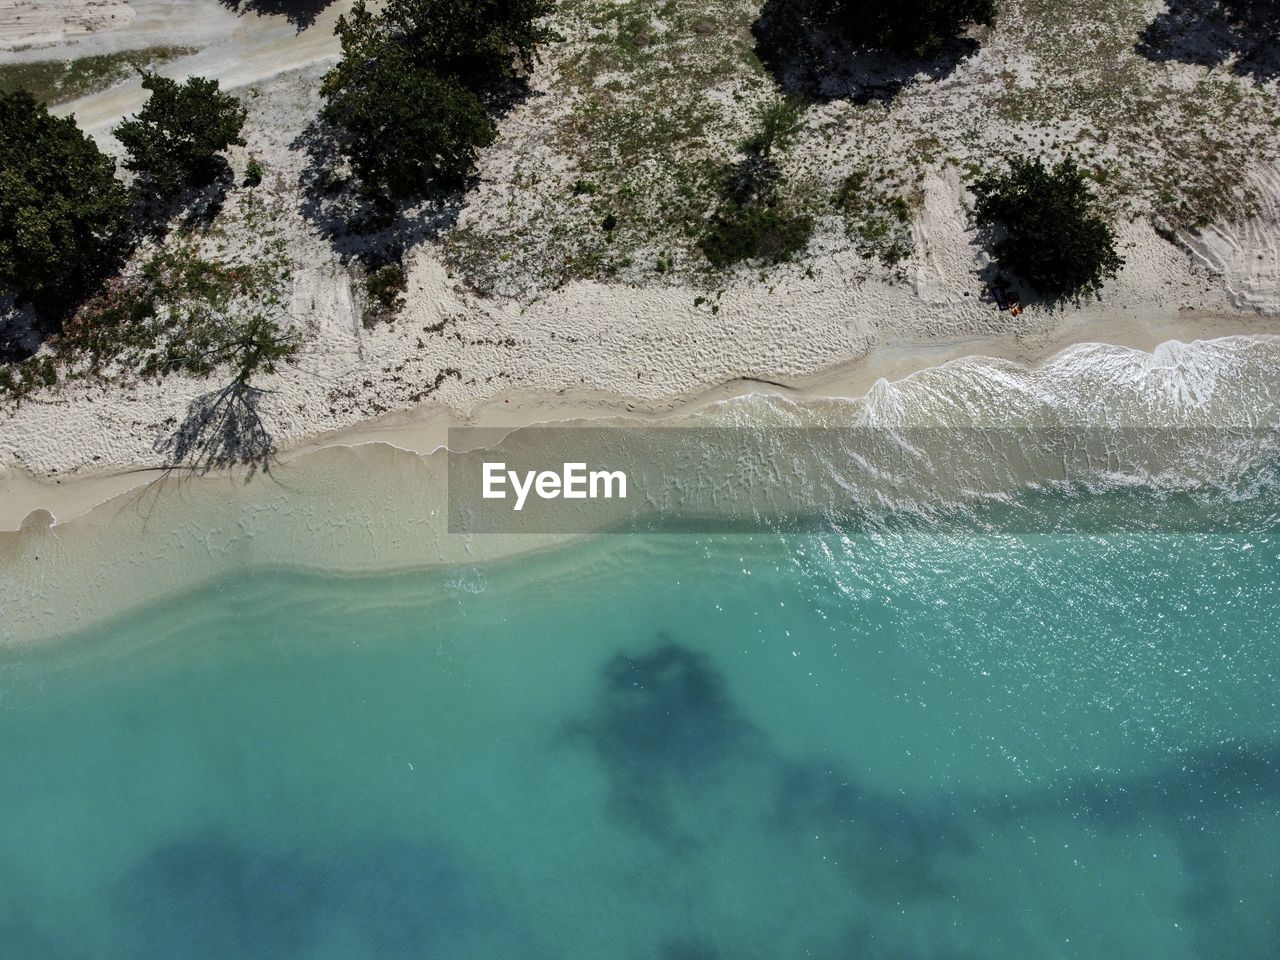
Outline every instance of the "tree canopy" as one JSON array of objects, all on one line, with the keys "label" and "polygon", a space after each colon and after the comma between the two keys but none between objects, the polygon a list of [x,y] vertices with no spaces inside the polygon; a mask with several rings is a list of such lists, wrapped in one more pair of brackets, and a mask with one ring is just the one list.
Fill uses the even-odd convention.
[{"label": "tree canopy", "polygon": [[913,56],[929,56],[953,40],[971,23],[991,24],[996,12],[996,0],[869,0],[835,0],[835,14],[850,39],[858,44]]},{"label": "tree canopy", "polygon": [[402,37],[415,50],[422,63],[470,84],[486,84],[511,72],[513,63],[517,62],[526,70],[532,70],[539,46],[556,38],[554,31],[539,22],[553,10],[549,0],[389,0],[381,14],[388,36]]},{"label": "tree canopy", "polygon": [[370,12],[363,0],[357,0],[351,11],[339,19],[337,28],[343,59],[326,77],[321,91],[327,100],[321,117],[340,132],[340,145],[365,193],[402,200],[422,195],[434,181],[459,182],[473,171],[479,149],[491,143],[497,134],[484,100],[495,83],[513,77],[517,65],[532,68],[538,46],[554,35],[537,21],[551,10],[549,0],[390,0],[378,15]]},{"label": "tree canopy", "polygon": [[1124,261],[1115,250],[1115,231],[1096,211],[1095,197],[1084,174],[1070,158],[1049,169],[1039,160],[1013,159],[1007,171],[985,175],[972,186],[976,199],[975,217],[979,225],[987,227],[1003,226],[1005,235],[995,243],[993,252],[1000,263],[1035,286],[1040,293],[1058,298],[1098,289],[1106,279],[1116,276]]},{"label": "tree canopy", "polygon": [[236,97],[222,92],[218,81],[199,77],[191,77],[183,84],[152,73],[145,75],[142,86],[152,94],[140,112],[117,128],[116,137],[129,153],[124,167],[147,178],[162,196],[175,196],[184,186],[206,183],[216,176],[220,167],[218,155],[232,145],[244,146],[241,133],[248,112]]},{"label": "tree canopy", "polygon": [[76,285],[117,248],[128,222],[129,200],[126,192],[115,176],[115,165],[76,124],[73,118],[57,118],[25,91],[0,95],[0,208],[0,286],[22,296],[37,298],[69,294],[65,287]]},{"label": "tree canopy", "polygon": [[423,195],[435,181],[459,182],[474,170],[478,149],[493,142],[497,132],[479,97],[457,80],[418,66],[401,46],[389,44],[370,60],[344,59],[326,80],[325,91],[332,94],[322,113],[325,120],[342,128],[351,168],[367,192],[385,192],[396,200]]}]

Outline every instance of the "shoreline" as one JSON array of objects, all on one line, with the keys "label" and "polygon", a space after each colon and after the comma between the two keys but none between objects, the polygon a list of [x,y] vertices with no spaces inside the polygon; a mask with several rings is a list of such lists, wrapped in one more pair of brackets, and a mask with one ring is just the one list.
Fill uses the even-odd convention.
[{"label": "shoreline", "polygon": [[[45,481],[7,477],[0,484],[0,500],[16,528],[0,531],[0,580],[11,600],[0,628],[0,646],[51,642],[228,576],[268,567],[347,576],[450,568],[482,578],[485,565],[590,541],[593,533],[449,533],[445,431],[458,421],[439,405],[316,436],[282,454],[276,468],[247,482],[242,470],[153,482],[154,470]],[[589,419],[677,423],[703,415],[756,422],[815,425],[946,426],[1169,426],[1205,424],[1249,429],[1275,421],[1280,388],[1280,338],[1274,321],[1253,323],[1242,335],[1240,318],[1174,317],[1115,326],[1101,334],[1085,323],[1036,347],[1017,338],[886,345],[851,363],[790,386],[738,380],[643,410],[621,398],[518,395],[513,402],[478,406],[465,425],[505,427]],[[1222,466],[1233,472],[1241,462],[1234,451]]]},{"label": "shoreline", "polygon": [[[443,404],[425,404],[307,436],[277,451],[276,465],[290,465],[323,450],[383,444],[421,457],[445,446],[448,428],[459,426],[514,429],[538,425],[613,419],[656,421],[688,415],[722,402],[755,395],[778,395],[792,400],[864,399],[880,379],[895,383],[964,358],[1013,362],[1030,372],[1075,348],[1097,344],[1150,353],[1162,343],[1280,335],[1280,318],[1185,311],[1166,317],[1140,317],[1123,310],[1118,317],[1080,317],[1033,341],[1013,332],[951,340],[898,340],[872,346],[865,354],[806,377],[788,378],[740,377],[674,395],[660,402],[597,390],[551,393],[537,390],[517,391],[481,402],[465,416]],[[138,464],[41,477],[15,466],[0,474],[0,533],[18,531],[34,511],[48,511],[55,526],[68,523],[117,498],[149,487],[172,474],[161,466]],[[228,468],[182,478],[199,482],[235,477],[239,468]]]}]

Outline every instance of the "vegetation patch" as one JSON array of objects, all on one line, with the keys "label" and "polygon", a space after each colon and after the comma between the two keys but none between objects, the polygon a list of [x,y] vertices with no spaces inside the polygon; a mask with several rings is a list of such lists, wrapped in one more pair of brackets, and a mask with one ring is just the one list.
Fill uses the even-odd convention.
[{"label": "vegetation patch", "polygon": [[42,389],[54,387],[58,381],[58,367],[53,357],[47,355],[31,356],[17,365],[0,366],[0,399],[8,401],[19,406],[23,400]]},{"label": "vegetation patch", "polygon": [[285,299],[292,270],[283,239],[270,224],[270,212],[253,192],[242,196],[237,221],[249,231],[248,243],[242,237],[233,249],[223,230],[204,235],[186,234],[157,250],[83,306],[66,325],[55,349],[74,376],[150,379],[180,372],[201,377],[229,368],[232,378],[247,381],[258,373],[269,373],[296,354],[299,340],[285,329]]},{"label": "vegetation patch", "polygon": [[[911,228],[926,180],[948,169],[980,171],[1013,156],[1054,163],[1074,155],[1087,170],[1098,201],[1116,214],[1186,230],[1249,214],[1254,208],[1250,169],[1277,159],[1280,104],[1272,89],[1234,71],[1200,68],[1145,56],[1141,39],[1159,13],[1145,0],[1000,0],[998,6],[921,2],[871,9],[862,36],[912,55],[963,28],[968,36],[918,60],[908,83],[893,84],[876,75],[891,54],[864,56],[841,31],[837,76],[859,78],[842,94],[838,81],[811,109],[805,129],[781,162],[780,197],[792,212],[813,218],[814,244],[827,255],[850,247],[877,269],[903,270],[912,257]],[[780,89],[761,65],[752,28],[762,18],[759,0],[564,0],[551,22],[567,40],[550,50],[540,80],[558,96],[524,104],[501,154],[480,155],[484,182],[470,192],[445,248],[452,265],[480,293],[525,298],[581,278],[630,284],[716,284],[717,267],[706,252],[709,228],[722,228],[709,246],[726,249],[736,221],[724,207],[725,156],[749,134],[758,106],[776,98]],[[857,0],[795,0],[797,8],[819,10],[822,28],[830,34],[835,13],[874,6]],[[888,16],[903,24],[919,14],[928,28],[912,29],[909,42],[867,33]],[[791,0],[767,0],[765,8],[781,9]]]},{"label": "vegetation patch", "polygon": [[171,79],[148,73],[141,84],[151,95],[138,114],[118,126],[114,135],[129,154],[124,166],[139,175],[162,197],[173,197],[186,187],[209,183],[227,165],[221,154],[231,145],[245,146],[241,133],[247,114],[246,109],[235,96],[221,92],[219,81],[191,76],[182,85]]},{"label": "vegetation patch", "polygon": [[340,133],[339,149],[350,163],[365,196],[401,202],[423,197],[437,184],[458,185],[472,173],[479,149],[492,143],[497,133],[489,113],[500,81],[514,79],[516,61],[526,71],[532,68],[538,47],[556,35],[538,21],[550,11],[548,0],[388,0],[375,15],[361,0],[339,20],[337,28],[343,58],[324,79],[322,118]]},{"label": "vegetation patch", "polygon": [[813,232],[813,220],[803,214],[789,215],[773,208],[762,206],[733,207],[716,215],[699,245],[713,267],[723,269],[745,262],[774,264],[792,259],[805,249]]},{"label": "vegetation patch", "polygon": [[0,65],[0,94],[26,90],[39,102],[55,104],[71,100],[108,88],[138,72],[142,72],[175,59],[195,53],[195,48],[173,46],[157,46],[138,50],[66,60],[40,61]]},{"label": "vegetation patch", "polygon": [[793,258],[806,247],[813,231],[813,219],[802,212],[788,210],[780,195],[781,171],[777,155],[787,150],[802,128],[803,104],[791,98],[780,98],[766,103],[758,110],[754,129],[742,143],[744,158],[727,172],[722,188],[723,201],[700,242],[700,247],[713,267],[723,269],[744,262],[776,264]]},{"label": "vegetation patch", "polygon": [[0,158],[0,289],[46,305],[71,299],[80,286],[119,255],[131,205],[128,195],[115,176],[115,165],[76,124],[74,119],[54,117],[25,91],[0,95]]},{"label": "vegetation patch", "polygon": [[60,380],[129,381],[155,379],[179,372],[202,378],[224,371],[231,383],[246,387],[259,374],[270,373],[295,357],[302,343],[286,317],[285,306],[292,270],[284,239],[272,224],[276,216],[255,193],[244,194],[227,224],[202,234],[185,233],[145,255],[131,269],[109,282],[67,319],[46,350],[16,366],[0,367],[0,391],[17,402]]},{"label": "vegetation patch", "polygon": [[1000,264],[1032,284],[1041,294],[1057,298],[1098,290],[1106,279],[1116,276],[1124,261],[1115,250],[1115,232],[1097,211],[1095,197],[1084,175],[1072,160],[1066,160],[1051,169],[1038,160],[1014,159],[1006,171],[985,175],[974,184],[975,218],[981,227],[1003,229],[1003,235],[994,242],[993,250]]},{"label": "vegetation patch", "polygon": [[911,229],[913,208],[906,198],[881,180],[875,180],[867,169],[859,168],[848,174],[833,198],[833,205],[845,220],[847,229],[854,238],[859,251],[865,258],[876,259],[888,267],[896,267],[910,256],[914,247]]},{"label": "vegetation patch", "polygon": [[364,286],[367,302],[364,318],[364,326],[370,327],[381,321],[391,319],[404,305],[404,296],[407,286],[407,272],[400,263],[387,263],[369,272],[365,277]]},{"label": "vegetation patch", "polygon": [[998,122],[1004,121],[1027,150],[1047,156],[1063,156],[1068,150],[1095,169],[1095,183],[1103,200],[1134,215],[1150,215],[1174,228],[1198,229],[1218,219],[1246,216],[1255,208],[1246,173],[1254,164],[1276,159],[1280,101],[1262,85],[1230,73],[1180,65],[1171,70],[1165,58],[1148,56],[1141,41],[1158,12],[1143,0],[1009,0],[996,28],[1022,56],[1019,71],[1002,74],[994,99]]},{"label": "vegetation patch", "polygon": [[[754,107],[777,94],[755,56],[749,28],[759,5],[748,0],[668,0],[664,2],[567,0],[556,9],[555,28],[567,40],[550,51],[545,75],[564,105],[539,120],[506,165],[488,175],[473,194],[447,246],[451,261],[481,293],[522,297],[581,278],[637,282],[685,282],[709,269],[699,242],[720,205],[726,157],[749,130]],[[607,217],[613,228],[602,230]]]}]

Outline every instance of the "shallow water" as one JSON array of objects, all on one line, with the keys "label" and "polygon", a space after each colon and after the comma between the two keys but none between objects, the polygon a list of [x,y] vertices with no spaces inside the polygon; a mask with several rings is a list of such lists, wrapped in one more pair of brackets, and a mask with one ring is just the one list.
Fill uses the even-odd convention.
[{"label": "shallow water", "polygon": [[354,580],[255,570],[42,649],[0,653],[0,957],[10,960],[80,958],[763,958],[1259,958],[1280,955],[1280,585],[1280,539],[1273,536],[831,536],[602,537],[519,562]]}]

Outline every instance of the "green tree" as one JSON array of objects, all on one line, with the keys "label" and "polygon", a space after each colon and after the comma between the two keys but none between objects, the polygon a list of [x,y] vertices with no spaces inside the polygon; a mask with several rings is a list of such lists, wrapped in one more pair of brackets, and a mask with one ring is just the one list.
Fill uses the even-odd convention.
[{"label": "green tree", "polygon": [[386,194],[395,199],[408,199],[423,195],[435,181],[461,182],[474,170],[478,149],[493,142],[497,132],[479,97],[456,80],[420,66],[400,46],[390,44],[371,60],[344,59],[325,80],[324,91],[328,99],[320,116],[343,132],[343,148],[366,195]]},{"label": "green tree", "polygon": [[127,150],[126,168],[145,177],[163,197],[172,197],[185,186],[207,183],[215,177],[220,169],[219,154],[232,145],[244,146],[241,134],[247,111],[235,96],[220,92],[219,81],[198,77],[189,78],[184,84],[150,73],[145,75],[142,86],[152,94],[141,111],[116,129],[116,137]]},{"label": "green tree", "polygon": [[470,85],[484,85],[511,73],[513,65],[518,62],[526,71],[534,69],[538,46],[558,38],[554,31],[540,22],[553,10],[549,0],[388,0],[382,15],[387,34],[402,38],[418,50],[422,62],[440,72],[457,77]]},{"label": "green tree", "polygon": [[0,236],[0,286],[22,297],[65,299],[72,296],[77,285],[92,274],[121,247],[130,207],[126,191],[115,177],[115,165],[76,125],[74,119],[54,117],[26,91],[0,95]]},{"label": "green tree", "polygon": [[326,77],[322,89],[326,102],[321,118],[340,132],[340,146],[366,194],[402,200],[422,195],[434,181],[458,182],[473,172],[478,150],[491,143],[497,134],[484,100],[497,82],[514,78],[517,66],[532,69],[538,46],[555,35],[538,21],[551,10],[548,0],[390,0],[378,15],[369,11],[364,0],[357,0],[350,12],[339,19],[336,31],[341,43],[342,60]]},{"label": "green tree", "polygon": [[835,15],[851,39],[858,44],[913,56],[929,56],[957,37],[970,23],[987,24],[993,22],[996,11],[996,0],[896,0],[890,3],[883,0],[835,0]]},{"label": "green tree", "polygon": [[972,187],[976,198],[975,217],[980,227],[1002,227],[1005,235],[995,243],[993,251],[1000,263],[1035,286],[1040,293],[1057,298],[1098,289],[1106,279],[1116,276],[1124,262],[1115,249],[1115,232],[1096,211],[1095,197],[1087,179],[1072,159],[1065,160],[1050,169],[1039,160],[1014,159],[1006,171],[983,176]]}]

